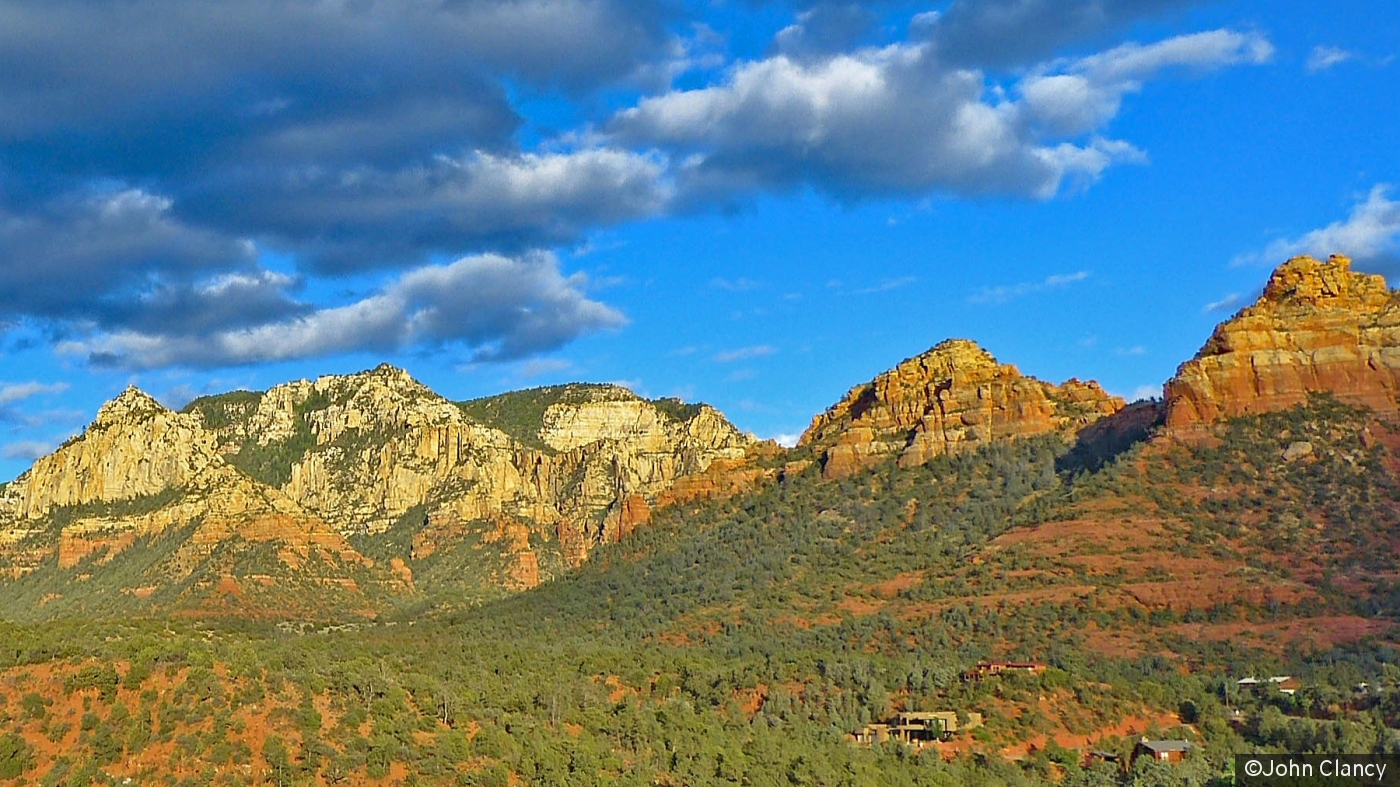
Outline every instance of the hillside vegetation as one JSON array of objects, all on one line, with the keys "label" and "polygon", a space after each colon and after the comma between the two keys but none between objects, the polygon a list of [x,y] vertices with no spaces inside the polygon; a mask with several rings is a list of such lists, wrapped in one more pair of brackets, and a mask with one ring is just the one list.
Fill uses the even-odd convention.
[{"label": "hillside vegetation", "polygon": [[[1381,552],[1397,511],[1394,434],[1364,411],[1322,397],[1288,412],[1232,420],[1214,445],[1137,444],[1095,472],[1065,469],[1066,445],[1052,437],[1003,443],[904,469],[889,461],[838,482],[822,482],[814,463],[737,498],[668,507],[626,541],[601,548],[584,568],[539,588],[444,617],[305,628],[226,624],[65,623],[6,631],[0,661],[6,713],[0,745],[0,775],[51,784],[359,784],[1014,785],[1211,784],[1233,751],[1286,749],[1343,752],[1396,750],[1400,705],[1391,639],[1393,551]],[[898,744],[857,747],[850,733],[903,708],[981,712],[986,725],[919,753]],[[1084,765],[1077,749],[1128,752],[1139,734],[1183,737],[1199,745],[1186,764]],[[986,658],[1037,659],[1051,665],[1045,673],[968,682],[963,672]],[[1307,687],[1296,695],[1240,692],[1236,677],[1293,674]],[[1197,584],[1206,565],[1261,590],[1225,600]]]}]

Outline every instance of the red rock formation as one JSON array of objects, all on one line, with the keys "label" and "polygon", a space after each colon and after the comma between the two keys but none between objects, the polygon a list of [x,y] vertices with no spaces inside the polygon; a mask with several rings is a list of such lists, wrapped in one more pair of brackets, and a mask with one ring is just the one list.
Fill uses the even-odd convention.
[{"label": "red rock formation", "polygon": [[622,504],[617,532],[617,540],[621,541],[629,536],[637,526],[644,524],[649,521],[651,514],[651,508],[644,497],[634,493],[626,499]]},{"label": "red rock formation", "polygon": [[972,341],[953,338],[850,391],[842,400],[815,419],[799,443],[823,448],[823,477],[842,478],[885,456],[898,455],[901,466],[914,466],[947,452],[992,441],[1076,429],[1123,408],[1123,399],[1108,395],[1097,383],[1072,380],[1057,386],[1022,375],[1014,366],[1002,364]]},{"label": "red rock formation", "polygon": [[1220,325],[1196,357],[1180,366],[1175,377],[1165,386],[1167,432],[1181,438],[1204,434],[1208,425],[1224,417],[1283,409],[1305,402],[1309,392],[1330,392],[1343,401],[1384,412],[1397,412],[1396,394],[1400,386],[1400,302],[1381,276],[1352,272],[1349,258],[1334,254],[1325,263],[1306,256],[1290,259],[1273,272],[1260,300]]}]

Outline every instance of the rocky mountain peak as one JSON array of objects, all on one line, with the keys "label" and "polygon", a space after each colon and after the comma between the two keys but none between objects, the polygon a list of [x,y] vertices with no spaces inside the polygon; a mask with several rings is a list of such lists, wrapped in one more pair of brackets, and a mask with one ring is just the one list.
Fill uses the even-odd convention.
[{"label": "rocky mountain peak", "polygon": [[[366,392],[389,392],[400,397],[415,398],[427,397],[442,399],[437,394],[410,375],[406,370],[384,363],[372,369],[347,375],[328,375],[319,377],[311,387],[316,392],[327,394],[336,399],[347,399]],[[372,393],[369,398],[380,398]]]},{"label": "rocky mountain peak", "polygon": [[1165,388],[1168,430],[1179,436],[1202,433],[1219,418],[1283,409],[1305,402],[1310,392],[1329,392],[1346,402],[1368,406],[1383,413],[1397,411],[1396,394],[1400,392],[1400,306],[1382,276],[1353,272],[1349,258],[1335,254],[1324,262],[1308,256],[1294,257],[1276,268],[1259,300],[1220,325],[1195,357],[1182,365]]},{"label": "rocky mountain peak", "polygon": [[1027,377],[1012,365],[999,363],[988,351],[969,339],[949,339],[848,392],[842,400],[815,419],[799,443],[822,449],[823,473],[828,477],[843,477],[884,456],[896,455],[903,465],[921,464],[940,454],[993,440],[1075,429],[1124,407],[1123,399],[1108,395],[1097,383],[1072,380],[1058,386]]},{"label": "rocky mountain peak", "polygon": [[957,371],[970,372],[976,370],[995,369],[998,365],[996,358],[988,351],[971,339],[951,338],[941,342],[922,354],[901,364],[919,363],[929,366],[943,366],[950,372]]},{"label": "rocky mountain peak", "polygon": [[103,428],[118,424],[140,422],[158,414],[170,412],[152,397],[133,385],[130,385],[120,394],[100,407],[93,423],[93,427]]},{"label": "rocky mountain peak", "polygon": [[1307,255],[1291,258],[1278,267],[1271,275],[1259,303],[1260,307],[1299,306],[1317,308],[1344,308],[1370,310],[1383,307],[1391,298],[1384,276],[1352,272],[1350,258],[1335,253],[1324,262]]}]

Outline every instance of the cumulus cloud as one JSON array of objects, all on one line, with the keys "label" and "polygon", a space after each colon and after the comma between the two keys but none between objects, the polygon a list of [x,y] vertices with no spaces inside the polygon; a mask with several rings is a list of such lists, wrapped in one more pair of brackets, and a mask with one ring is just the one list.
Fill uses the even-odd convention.
[{"label": "cumulus cloud", "polygon": [[583,335],[624,326],[626,318],[611,307],[585,297],[586,279],[581,275],[563,276],[553,255],[538,253],[515,258],[491,254],[463,258],[449,265],[427,266],[411,271],[369,297],[344,306],[319,308],[292,319],[194,336],[184,333],[145,333],[127,330],[61,343],[59,350],[101,365],[134,369],[173,366],[207,367],[302,359],[349,352],[390,352],[417,346],[467,348],[475,361],[509,361],[558,348]]},{"label": "cumulus cloud", "polygon": [[676,177],[687,195],[726,195],[749,189],[794,187],[806,183],[840,197],[947,192],[966,195],[1009,194],[1049,198],[1067,182],[1091,182],[1112,164],[1144,158],[1130,143],[1101,137],[1098,132],[1118,113],[1122,98],[1172,66],[1200,71],[1237,64],[1265,62],[1273,51],[1266,38],[1220,29],[1146,45],[1127,44],[1090,57],[1049,63],[1031,72],[1014,87],[1015,99],[991,89],[981,70],[943,66],[932,44],[903,43],[813,59],[796,59],[784,54],[736,65],[721,84],[652,96],[617,114],[605,129],[612,140],[625,145],[657,145],[681,157]]},{"label": "cumulus cloud", "polygon": [[1141,385],[1134,389],[1132,393],[1125,397],[1129,402],[1133,402],[1152,399],[1161,399],[1163,395],[1163,390],[1161,384],[1146,384]]},{"label": "cumulus cloud", "polygon": [[710,281],[710,286],[715,288],[732,292],[739,292],[752,290],[761,288],[764,285],[760,282],[743,277],[735,279],[728,279],[721,277],[716,277]]},{"label": "cumulus cloud", "polygon": [[1356,57],[1355,53],[1333,46],[1318,45],[1312,49],[1305,64],[1306,70],[1310,73],[1315,73],[1327,70],[1333,67]]},{"label": "cumulus cloud", "polygon": [[[654,215],[668,208],[674,192],[663,160],[656,155],[614,149],[591,148],[568,152],[497,155],[479,151],[460,156],[439,156],[427,164],[395,170],[361,169],[282,176],[277,184],[254,183],[238,209],[240,224],[260,227],[279,244],[301,251],[317,271],[333,273],[412,264],[426,254],[450,254],[462,248],[495,248],[514,251],[575,240],[590,229]],[[337,227],[333,235],[326,234],[328,224]]]},{"label": "cumulus cloud", "polygon": [[389,96],[459,95],[469,109],[480,96],[458,93],[464,84],[482,90],[480,75],[502,73],[542,86],[582,86],[621,78],[667,49],[670,11],[665,4],[638,0],[464,0],[450,3],[391,0],[369,3],[309,3],[296,0],[219,0],[195,4],[158,0],[141,0],[112,4],[65,0],[41,3],[6,0],[0,6],[6,24],[0,28],[0,52],[10,67],[0,71],[0,102],[9,108],[0,124],[6,134],[24,134],[68,123],[103,130],[135,121],[172,121],[173,109],[241,108],[252,129],[282,130],[290,120],[332,117],[362,101]]},{"label": "cumulus cloud", "polygon": [[[249,240],[189,225],[174,213],[171,199],[136,188],[63,199],[30,214],[0,213],[0,318],[35,317],[57,326],[62,334],[98,330],[113,347],[85,355],[95,359],[141,357],[140,367],[204,357],[198,364],[247,363],[256,354],[231,350],[201,354],[194,347],[217,336],[229,348],[242,333],[309,318],[322,323],[348,311],[313,306],[294,297],[305,277],[261,269],[257,263],[258,248]],[[490,243],[519,250],[580,235],[590,227],[655,214],[673,197],[661,162],[655,155],[587,148],[567,153],[497,156],[480,152],[394,172],[362,170],[337,176],[309,176],[281,190],[274,200],[267,191],[238,201],[249,225],[262,226],[268,243],[301,250],[300,264],[312,274],[343,275],[368,268],[414,266],[430,255],[448,256],[456,249]],[[545,299],[536,308],[564,310],[555,317],[564,324],[578,317],[573,302]],[[369,341],[362,335],[345,343],[350,348]],[[284,357],[324,354],[308,348]],[[405,327],[384,325],[385,332],[404,334]],[[343,223],[338,233],[326,234],[326,225]],[[431,334],[407,330],[407,335],[424,338]],[[186,350],[172,348],[177,335]],[[402,346],[387,340],[381,347]]]},{"label": "cumulus cloud", "polygon": [[1024,282],[1012,285],[1002,285],[994,287],[985,287],[978,293],[968,298],[968,303],[979,304],[1000,304],[1035,293],[1063,287],[1089,278],[1089,271],[1079,271],[1068,274],[1055,274],[1037,282]]},{"label": "cumulus cloud", "polygon": [[50,322],[66,335],[80,322],[106,331],[163,336],[184,320],[191,336],[290,318],[306,310],[256,267],[257,251],[277,251],[303,274],[336,276],[370,269],[403,270],[477,251],[518,251],[575,241],[595,227],[655,214],[667,204],[662,162],[644,153],[584,148],[523,151],[516,136],[523,126],[509,91],[555,91],[570,97],[621,83],[679,46],[670,28],[680,11],[672,4],[647,0],[385,0],[366,3],[224,0],[196,4],[151,0],[106,4],[69,0],[0,2],[0,241],[0,322],[27,316]]},{"label": "cumulus cloud", "polygon": [[1322,258],[1334,253],[1346,254],[1361,265],[1393,275],[1400,272],[1400,203],[1389,198],[1390,184],[1376,184],[1365,198],[1354,206],[1346,219],[1306,233],[1296,238],[1279,239],[1267,245],[1262,251],[1238,256],[1233,260],[1234,264],[1256,264],[1274,266],[1291,257],[1304,254]]},{"label": "cumulus cloud", "polygon": [[[0,326],[32,319],[68,351],[95,363],[135,368],[233,365],[355,351],[457,346],[484,360],[524,357],[624,321],[536,250],[580,243],[596,229],[772,191],[812,186],[839,199],[948,194],[1051,197],[1120,163],[1144,160],[1131,143],[1105,136],[1123,98],[1171,67],[1212,68],[1262,59],[1267,41],[1228,31],[1109,50],[1096,57],[1040,62],[1070,42],[1085,41],[1181,0],[953,0],[942,13],[920,14],[905,41],[876,46],[897,33],[863,2],[793,0],[794,18],[763,59],[723,66],[725,40],[703,24],[695,8],[666,0],[378,0],[363,2],[125,0],[121,3],[0,1],[0,291]],[[372,274],[390,282],[367,297],[335,295],[332,280]],[[533,125],[523,116],[537,99],[569,119],[562,130]],[[617,86],[657,92],[614,114]],[[1004,85],[986,72],[1013,63],[1020,70]],[[502,268],[512,271],[514,290],[492,276]]]},{"label": "cumulus cloud", "polygon": [[30,315],[64,318],[94,318],[104,299],[154,279],[180,279],[251,264],[255,251],[251,242],[188,225],[172,214],[171,199],[136,188],[66,196],[21,212],[0,203],[0,318]]},{"label": "cumulus cloud", "polygon": [[769,438],[784,448],[792,448],[796,446],[801,436],[799,433],[778,433]]}]

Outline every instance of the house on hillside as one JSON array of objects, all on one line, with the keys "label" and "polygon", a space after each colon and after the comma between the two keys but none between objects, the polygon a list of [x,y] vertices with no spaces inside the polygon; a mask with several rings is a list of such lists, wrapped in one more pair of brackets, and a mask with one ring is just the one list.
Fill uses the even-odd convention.
[{"label": "house on hillside", "polygon": [[1172,763],[1180,762],[1193,745],[1189,742],[1184,740],[1153,740],[1143,737],[1135,747],[1131,758],[1134,762],[1140,757],[1148,757],[1154,760]]},{"label": "house on hillside", "polygon": [[1247,677],[1237,681],[1237,685],[1241,690],[1260,691],[1272,686],[1282,693],[1290,695],[1294,695],[1298,689],[1302,687],[1301,681],[1294,677],[1286,676],[1273,676],[1263,680],[1252,677]]},{"label": "house on hillside", "polygon": [[1045,663],[1033,661],[981,661],[971,670],[965,673],[965,678],[975,680],[1002,675],[1008,673],[1019,673],[1037,675],[1043,674],[1048,667]]},{"label": "house on hillside", "polygon": [[939,740],[946,740],[956,733],[981,726],[983,722],[981,714],[973,712],[965,714],[966,722],[960,722],[958,713],[953,711],[907,711],[899,713],[891,722],[868,724],[854,734],[857,743],[874,744],[893,739],[904,743],[919,745]]}]

